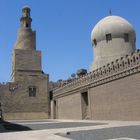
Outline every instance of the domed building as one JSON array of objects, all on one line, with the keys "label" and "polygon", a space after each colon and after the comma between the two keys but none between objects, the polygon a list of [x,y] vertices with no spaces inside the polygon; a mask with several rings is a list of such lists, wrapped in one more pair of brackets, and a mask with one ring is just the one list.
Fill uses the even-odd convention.
[{"label": "domed building", "polygon": [[52,118],[65,119],[82,119],[105,120],[140,120],[140,91],[140,53],[138,49],[137,51],[135,46],[136,38],[136,34],[134,29],[132,25],[128,21],[123,18],[118,16],[113,16],[111,15],[104,18],[96,24],[92,31],[91,35],[92,47],[93,45],[94,60],[91,66],[90,72],[83,76],[78,78],[73,79],[72,81],[53,90],[53,99],[51,102],[51,112]]},{"label": "domed building", "polygon": [[114,61],[119,58],[129,55],[134,52],[135,52],[136,47],[135,46],[136,38],[135,31],[131,24],[128,21],[121,17],[117,16],[107,16],[98,22],[93,29],[91,35],[91,39],[93,48],[94,56],[94,61],[92,65],[91,66],[91,71],[92,71],[103,66],[112,61]]},{"label": "domed building", "polygon": [[2,105],[2,111],[5,119],[44,119],[48,118],[67,119],[82,119],[105,120],[140,120],[140,51],[136,49],[135,45],[136,37],[135,30],[129,22],[123,18],[118,16],[108,16],[99,21],[92,30],[91,37],[94,55],[94,60],[89,73],[84,69],[78,70],[77,73],[77,78],[74,74],[71,79],[65,80],[60,80],[56,83],[57,87],[52,84],[52,89],[50,89],[49,76],[43,72],[41,62],[41,51],[36,50],[36,32],[32,30],[31,24],[32,20],[30,13],[31,9],[27,6],[24,6],[22,10],[22,15],[20,19],[20,23],[21,25],[13,51],[12,56],[12,67],[11,82],[0,85],[0,105]]}]

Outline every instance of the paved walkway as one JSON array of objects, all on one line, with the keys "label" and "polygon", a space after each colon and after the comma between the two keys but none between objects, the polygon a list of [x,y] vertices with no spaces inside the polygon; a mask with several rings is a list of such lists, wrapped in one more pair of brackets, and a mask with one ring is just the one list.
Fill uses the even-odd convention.
[{"label": "paved walkway", "polygon": [[[84,121],[64,120],[40,120],[30,121],[26,121],[22,120],[24,121],[12,121],[12,123],[17,123],[24,126],[36,129],[38,129],[38,125],[40,128],[40,130],[30,130],[28,131],[16,132],[0,133],[0,140],[73,140],[71,139],[78,140],[127,140],[140,140],[140,121],[132,121],[134,122],[128,121],[90,121],[88,120]],[[45,129],[48,124],[51,127],[53,127],[49,129]]]}]

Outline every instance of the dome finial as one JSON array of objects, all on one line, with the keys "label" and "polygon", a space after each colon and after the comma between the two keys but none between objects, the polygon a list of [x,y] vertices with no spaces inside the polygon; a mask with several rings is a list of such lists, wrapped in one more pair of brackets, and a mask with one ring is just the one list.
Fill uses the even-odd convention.
[{"label": "dome finial", "polygon": [[112,14],[112,9],[110,8],[109,13],[110,17]]}]

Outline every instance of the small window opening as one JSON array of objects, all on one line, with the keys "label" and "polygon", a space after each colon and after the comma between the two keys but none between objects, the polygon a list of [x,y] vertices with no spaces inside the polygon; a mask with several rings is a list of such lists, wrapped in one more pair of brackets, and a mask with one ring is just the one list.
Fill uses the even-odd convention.
[{"label": "small window opening", "polygon": [[29,97],[36,97],[36,87],[29,87]]},{"label": "small window opening", "polygon": [[96,47],[97,43],[97,40],[95,39],[93,39],[94,44]]},{"label": "small window opening", "polygon": [[111,34],[106,34],[106,40],[107,42],[111,40],[112,40],[112,38]]},{"label": "small window opening", "polygon": [[124,37],[125,42],[129,42],[129,35],[130,34],[126,33],[125,32]]},{"label": "small window opening", "polygon": [[26,25],[27,29],[29,26],[27,23]]}]

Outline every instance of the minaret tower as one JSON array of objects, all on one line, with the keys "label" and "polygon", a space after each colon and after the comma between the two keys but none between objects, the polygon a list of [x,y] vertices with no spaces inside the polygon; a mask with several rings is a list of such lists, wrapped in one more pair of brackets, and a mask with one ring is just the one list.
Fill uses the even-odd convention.
[{"label": "minaret tower", "polygon": [[22,16],[20,20],[21,22],[21,28],[31,28],[32,17],[31,19],[30,14],[30,8],[28,6],[24,6],[22,10]]},{"label": "minaret tower", "polygon": [[19,32],[17,40],[15,45],[15,49],[31,50],[35,50],[36,48],[36,34],[34,30],[33,32],[31,26],[32,18],[30,16],[30,11],[31,11],[29,7],[28,6],[24,6],[22,10],[22,17],[20,19],[21,26]]},{"label": "minaret tower", "polygon": [[26,77],[27,79],[27,75],[36,75],[42,73],[41,62],[41,51],[36,50],[36,32],[34,31],[32,31],[31,25],[32,19],[30,15],[30,11],[31,11],[29,7],[28,6],[24,6],[22,10],[22,15],[20,19],[21,26],[18,34],[16,43],[14,47],[13,53],[12,72],[12,81],[20,81],[25,80]]},{"label": "minaret tower", "polygon": [[49,91],[48,87],[49,83],[49,79],[48,74],[46,74],[42,71],[41,60],[41,51],[36,50],[36,32],[32,30],[31,24],[32,20],[31,16],[30,15],[30,9],[28,6],[24,6],[22,10],[22,15],[20,19],[21,27],[20,27],[15,46],[14,45],[12,60],[12,82],[17,84],[17,88],[15,92],[14,97],[15,98],[14,102],[18,108],[17,110],[15,106],[16,113],[17,111],[22,112],[26,119],[27,118],[48,118],[49,114]]}]

